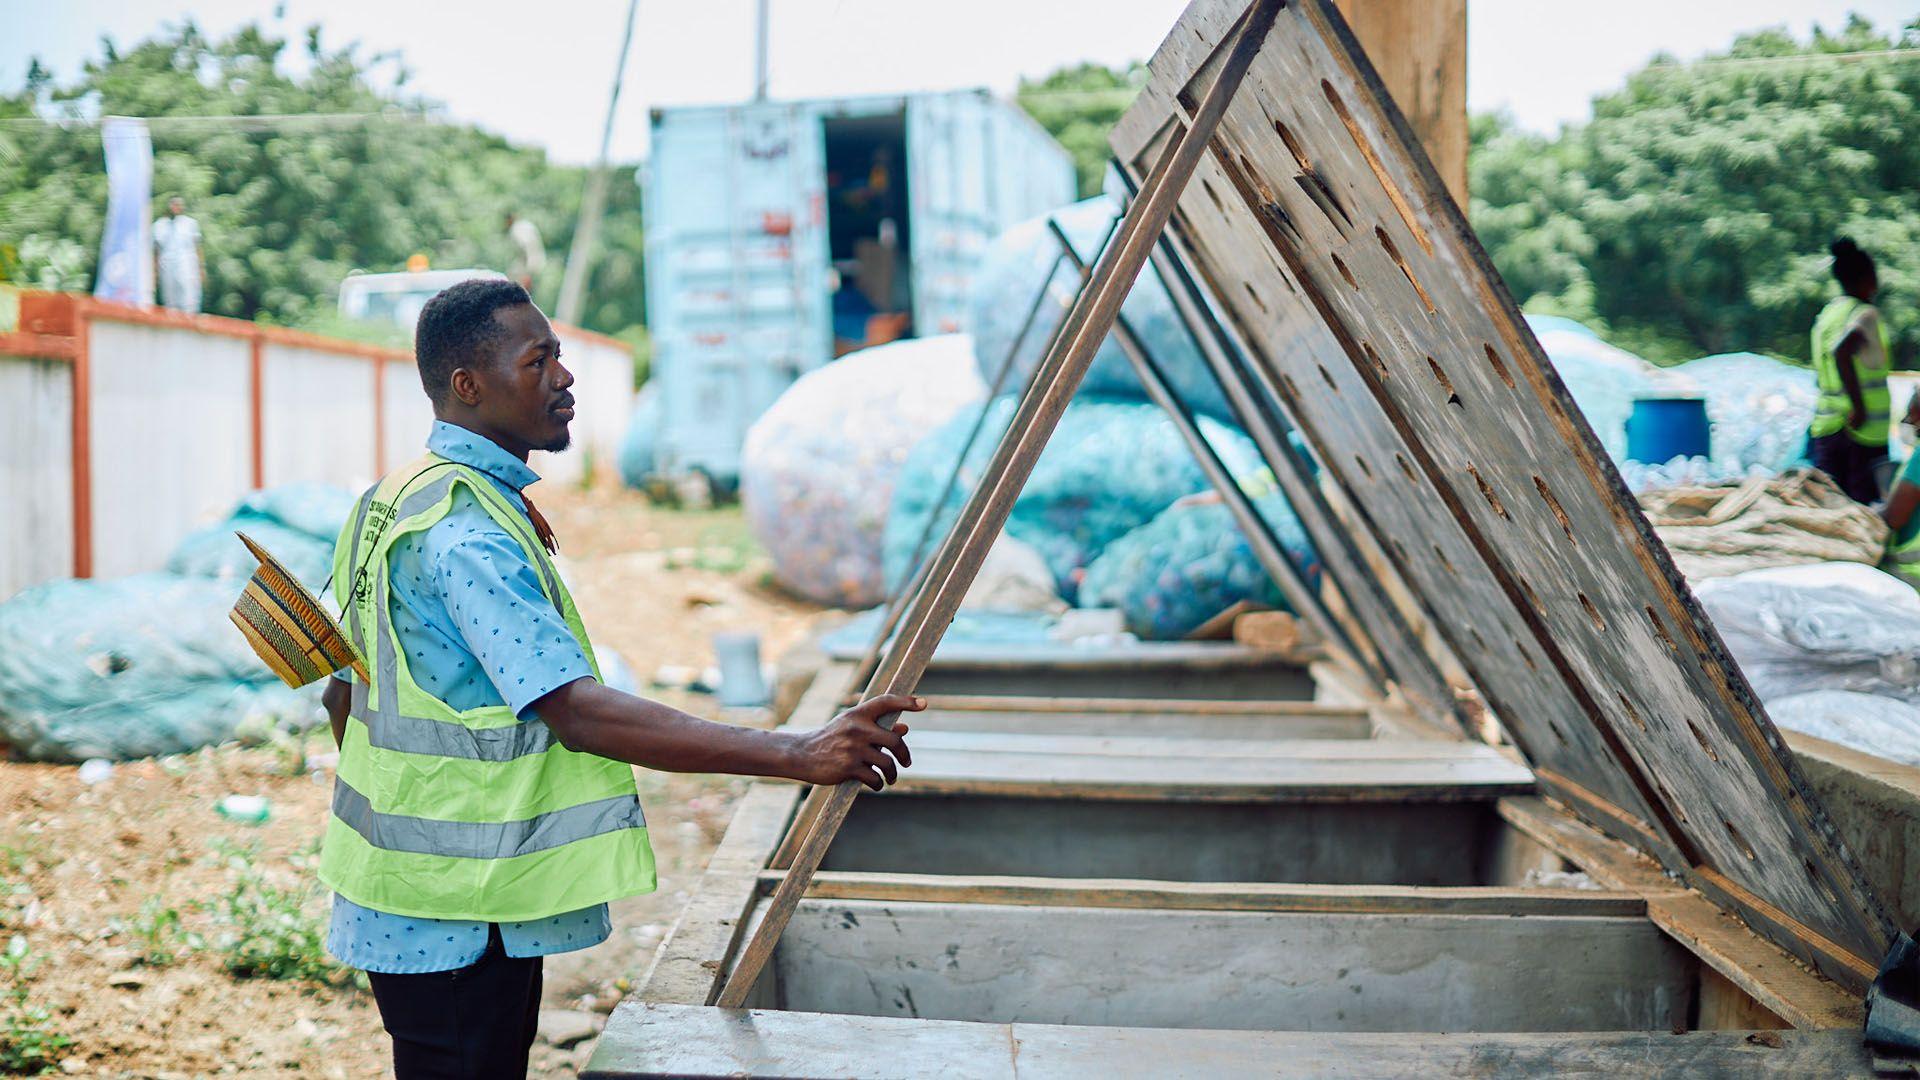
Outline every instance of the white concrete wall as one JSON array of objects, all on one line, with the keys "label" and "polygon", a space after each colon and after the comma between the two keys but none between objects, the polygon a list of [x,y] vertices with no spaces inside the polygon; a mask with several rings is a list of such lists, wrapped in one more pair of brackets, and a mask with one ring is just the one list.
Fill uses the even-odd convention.
[{"label": "white concrete wall", "polygon": [[323,483],[363,490],[381,474],[375,454],[375,416],[372,406],[377,360],[268,342],[264,346],[262,370],[263,448],[263,482],[269,487],[299,482]]},{"label": "white concrete wall", "polygon": [[390,470],[413,460],[423,453],[433,419],[432,406],[422,387],[418,370],[411,360],[394,360],[387,363],[384,386],[384,418],[386,459],[382,472]]},{"label": "white concrete wall", "polygon": [[90,324],[93,541],[93,575],[111,577],[159,569],[182,536],[223,516],[251,486],[250,345],[246,340],[173,327],[94,320]]},{"label": "white concrete wall", "polygon": [[597,471],[613,468],[634,404],[632,357],[622,348],[561,329],[562,361],[575,376],[576,418],[572,426],[573,448],[562,454],[536,453],[530,464],[546,479],[557,483],[579,483],[590,460]]},{"label": "white concrete wall", "polygon": [[70,575],[73,567],[71,440],[71,366],[68,362],[0,355],[0,518],[6,525],[0,532],[0,601],[33,584]]}]

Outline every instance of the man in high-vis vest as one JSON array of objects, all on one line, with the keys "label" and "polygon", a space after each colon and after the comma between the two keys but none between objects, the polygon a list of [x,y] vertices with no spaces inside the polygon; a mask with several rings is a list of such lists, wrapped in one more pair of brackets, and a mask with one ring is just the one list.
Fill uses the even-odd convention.
[{"label": "man in high-vis vest", "polygon": [[1881,497],[1879,471],[1888,461],[1890,397],[1888,385],[1891,357],[1886,329],[1873,300],[1879,289],[1874,261],[1850,239],[1842,238],[1831,244],[1832,272],[1842,289],[1842,295],[1829,302],[1817,316],[1811,332],[1811,357],[1819,394],[1814,418],[1810,426],[1808,456],[1814,466],[1829,474],[1846,494],[1863,505],[1875,502]]},{"label": "man in high-vis vest", "polygon": [[327,948],[343,963],[365,970],[392,1044],[398,1079],[524,1077],[540,1000],[542,956],[596,945],[611,933],[607,902],[655,889],[655,870],[632,768],[786,777],[823,786],[853,779],[879,790],[910,762],[901,726],[880,726],[887,714],[923,708],[919,699],[891,694],[864,703],[811,733],[771,732],[709,722],[605,686],[578,611],[554,567],[552,532],[522,490],[539,478],[526,464],[531,450],[564,450],[575,407],[558,337],[518,283],[485,279],[452,286],[425,305],[416,329],[416,361],[436,417],[424,456],[386,476],[360,499],[336,546],[333,582],[348,634],[365,662],[367,682],[346,671],[329,681],[324,699],[341,754],[318,874],[335,895]]}]

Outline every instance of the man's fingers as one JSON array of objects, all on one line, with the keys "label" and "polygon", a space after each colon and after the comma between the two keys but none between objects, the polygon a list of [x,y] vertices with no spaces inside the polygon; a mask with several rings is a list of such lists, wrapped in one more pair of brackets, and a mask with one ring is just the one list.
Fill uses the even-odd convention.
[{"label": "man's fingers", "polygon": [[869,747],[863,755],[868,764],[878,768],[885,777],[889,786],[897,781],[897,766],[892,758],[884,752],[876,748]]},{"label": "man's fingers", "polygon": [[855,710],[867,718],[875,720],[890,713],[920,711],[926,707],[926,699],[902,694],[885,694],[861,703]]},{"label": "man's fingers", "polygon": [[883,777],[872,768],[865,768],[858,773],[856,778],[868,788],[877,792],[883,790],[885,785]]}]

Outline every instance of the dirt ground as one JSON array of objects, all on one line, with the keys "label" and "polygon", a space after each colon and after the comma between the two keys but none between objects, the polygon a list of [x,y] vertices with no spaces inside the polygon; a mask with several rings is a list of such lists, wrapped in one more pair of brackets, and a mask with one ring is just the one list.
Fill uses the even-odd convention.
[{"label": "dirt ground", "polygon": [[[73,1040],[56,1054],[59,1074],[161,1078],[251,1074],[354,1078],[388,1076],[386,1040],[370,995],[342,972],[338,983],[235,976],[221,944],[243,927],[294,942],[305,955],[318,956],[327,902],[306,868],[325,820],[331,781],[330,739],[315,731],[302,746],[220,747],[178,757],[121,764],[102,783],[84,784],[75,767],[0,762],[0,958],[26,948],[28,1006],[52,1011],[43,1028]],[[626,491],[536,490],[534,494],[560,537],[565,575],[600,651],[616,651],[644,683],[664,665],[699,671],[712,664],[710,637],[718,630],[756,630],[769,660],[806,635],[821,611],[766,584],[767,563],[753,547],[738,511],[668,511]],[[615,904],[613,937],[595,948],[548,958],[546,968],[542,1040],[533,1049],[533,1076],[569,1077],[586,1061],[592,1039],[557,1047],[597,1025],[646,968],[725,827],[743,780],[637,772],[662,883],[659,892]],[[647,688],[644,692],[702,716],[766,724],[766,713],[726,716],[705,694]],[[228,793],[266,796],[272,816],[258,826],[224,819],[214,807]],[[0,1045],[5,1042],[9,1002],[0,998]]]}]

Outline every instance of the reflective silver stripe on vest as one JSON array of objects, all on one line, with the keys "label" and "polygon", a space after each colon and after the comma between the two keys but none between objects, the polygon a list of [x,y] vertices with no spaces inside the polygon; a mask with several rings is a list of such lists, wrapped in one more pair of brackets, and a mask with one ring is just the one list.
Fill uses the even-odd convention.
[{"label": "reflective silver stripe on vest", "polygon": [[586,803],[519,821],[497,823],[448,821],[376,812],[363,795],[336,776],[332,813],[373,846],[385,850],[455,858],[502,859],[548,850],[615,831],[645,827],[644,816],[636,796],[623,795]]},{"label": "reflective silver stripe on vest", "polygon": [[352,714],[366,725],[370,745],[384,750],[462,759],[501,762],[547,751],[557,741],[547,724],[536,718],[506,726],[493,728],[472,728],[458,722],[380,712],[364,709],[364,690],[357,686],[361,700]]}]

